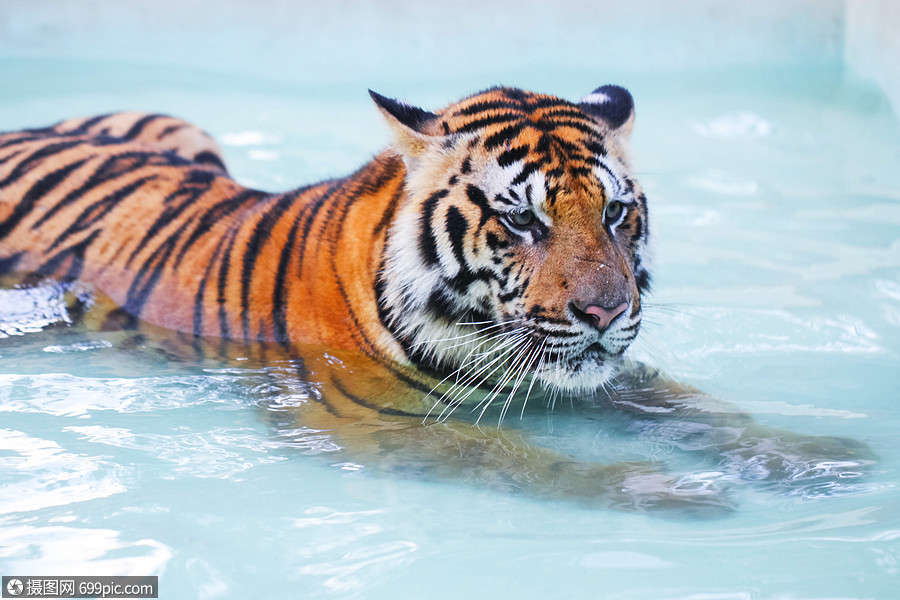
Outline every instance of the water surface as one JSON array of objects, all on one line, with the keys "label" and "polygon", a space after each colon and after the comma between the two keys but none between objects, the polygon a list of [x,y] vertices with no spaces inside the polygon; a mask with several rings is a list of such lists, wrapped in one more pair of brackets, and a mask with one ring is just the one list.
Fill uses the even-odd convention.
[{"label": "water surface", "polygon": [[[631,355],[751,412],[762,423],[812,435],[846,436],[869,445],[880,458],[871,475],[850,481],[811,481],[782,491],[742,484],[731,490],[737,509],[725,518],[706,520],[638,515],[528,499],[467,485],[391,476],[347,459],[326,433],[277,431],[266,416],[268,403],[279,399],[265,368],[182,361],[149,344],[130,345],[122,334],[87,332],[69,326],[52,289],[0,293],[0,445],[0,571],[4,574],[159,574],[163,597],[421,598],[475,597],[660,599],[827,598],[894,598],[900,576],[900,495],[898,491],[900,343],[900,131],[881,96],[830,71],[748,72],[681,77],[671,84],[649,76],[620,79],[636,96],[635,161],[648,196],[655,242],[654,285],[642,334]],[[171,112],[199,122],[221,140],[233,173],[246,184],[277,191],[352,171],[387,143],[387,133],[364,89],[321,88],[130,64],[0,58],[5,84],[0,99],[0,129],[42,125],[65,117],[127,108]],[[629,431],[626,420],[586,403],[532,408],[519,425],[542,444],[595,461],[654,460],[680,472],[714,475],[717,465],[679,451],[675,444]],[[425,81],[397,85],[418,92],[408,99],[434,108],[494,81]],[[523,77],[521,84],[575,99],[602,83],[586,75],[545,72]]]}]

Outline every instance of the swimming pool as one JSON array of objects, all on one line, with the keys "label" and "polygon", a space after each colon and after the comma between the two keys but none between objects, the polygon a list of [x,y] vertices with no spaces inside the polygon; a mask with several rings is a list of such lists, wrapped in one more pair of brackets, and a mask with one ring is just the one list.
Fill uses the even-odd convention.
[{"label": "swimming pool", "polygon": [[[734,485],[735,513],[711,520],[634,515],[517,497],[457,484],[388,476],[346,460],[326,435],[285,436],[268,425],[264,406],[273,396],[261,371],[182,363],[151,347],[123,348],[115,335],[60,328],[51,292],[0,297],[6,315],[0,353],[0,574],[160,575],[161,597],[444,598],[892,598],[900,575],[900,493],[898,489],[900,352],[900,129],[881,95],[826,66],[800,69],[733,69],[682,74],[676,83],[638,72],[620,80],[637,98],[634,156],[650,203],[656,248],[654,289],[634,356],[743,408],[763,423],[809,434],[846,436],[867,443],[880,457],[868,478],[797,486],[789,493]],[[233,173],[246,184],[274,190],[349,172],[387,142],[387,133],[361,84],[308,85],[136,62],[0,57],[5,86],[0,98],[0,130],[45,124],[63,117],[126,108],[172,112],[200,123],[222,141]],[[522,423],[541,443],[596,460],[633,459],[662,460],[682,470],[710,475],[716,466],[681,454],[673,444],[624,432],[620,421],[582,406],[557,406],[554,411],[532,409]],[[398,84],[410,101],[433,107],[496,82],[455,77]],[[545,70],[521,84],[576,99],[606,81],[604,75]]]}]

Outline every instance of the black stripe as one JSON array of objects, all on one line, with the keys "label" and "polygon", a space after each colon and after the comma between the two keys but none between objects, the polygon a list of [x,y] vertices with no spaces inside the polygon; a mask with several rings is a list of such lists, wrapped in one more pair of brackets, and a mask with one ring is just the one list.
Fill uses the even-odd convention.
[{"label": "black stripe", "polygon": [[578,130],[583,133],[595,136],[597,136],[598,132],[596,128],[583,122],[577,121],[573,119],[559,119],[551,122],[553,128],[569,127]]},{"label": "black stripe", "polygon": [[253,190],[245,190],[237,195],[221,200],[208,209],[199,219],[196,226],[177,254],[174,261],[175,267],[179,266],[185,255],[192,246],[204,235],[210,232],[213,226],[218,223],[224,222],[229,215],[241,208],[251,200],[262,197],[263,193]]},{"label": "black stripe", "polygon": [[512,208],[520,206],[521,202],[519,197],[513,190],[509,190],[510,195],[517,201],[515,201],[500,194],[495,195],[493,200],[495,204],[499,204],[508,207]]},{"label": "black stripe", "polygon": [[[318,386],[310,386],[310,391],[309,396],[319,403],[328,413],[340,418],[345,417],[330,401],[320,390]],[[303,374],[299,376],[304,381],[309,382],[309,376],[304,363],[297,367],[298,372],[302,370]]]},{"label": "black stripe", "polygon": [[592,126],[595,122],[593,118],[587,115],[581,110],[571,105],[557,104],[550,110],[545,110],[541,116],[541,120],[560,121],[581,121]]},{"label": "black stripe", "polygon": [[24,251],[21,251],[2,258],[0,258],[0,275],[5,275],[16,271],[18,264],[25,253]]},{"label": "black stripe", "polygon": [[553,207],[557,200],[559,192],[559,186],[551,185],[549,178],[545,182],[545,200],[548,206]]},{"label": "black stripe", "polygon": [[523,118],[521,114],[502,113],[500,114],[492,115],[472,120],[456,130],[459,133],[466,133],[479,130],[489,126],[514,121],[518,121]]},{"label": "black stripe", "polygon": [[[228,323],[228,318],[225,293],[230,262],[231,255],[239,229],[235,228],[229,232],[230,239],[222,256],[218,275],[217,288],[217,303],[219,304],[218,315],[220,330],[220,338],[230,338],[230,329]],[[224,239],[219,244],[226,243]]]},{"label": "black stripe", "polygon": [[321,192],[321,196],[314,201],[304,207],[304,213],[303,217],[305,220],[301,237],[304,243],[301,244],[298,252],[297,269],[298,277],[303,278],[303,270],[307,243],[310,239],[309,234],[319,212],[326,203],[331,199],[334,192],[341,187],[342,180],[336,180],[329,183],[327,188]]},{"label": "black stripe", "polygon": [[9,138],[0,137],[0,149],[6,149],[21,145],[25,145],[34,142],[49,142],[48,138],[59,139],[61,136],[49,128],[28,130],[12,134]]},{"label": "black stripe", "polygon": [[535,109],[560,108],[578,110],[573,104],[565,100],[552,96],[548,96],[536,97],[532,96],[528,102],[529,108]]},{"label": "black stripe", "polygon": [[164,128],[162,132],[157,136],[157,140],[161,140],[166,137],[182,129],[186,128],[189,124],[182,122],[178,122]]},{"label": "black stripe", "polygon": [[139,318],[142,311],[151,294],[161,278],[169,259],[173,252],[180,234],[185,230],[188,223],[184,223],[176,232],[156,248],[151,259],[143,263],[133,279],[126,296],[126,301],[122,307],[126,312],[134,317]]},{"label": "black stripe", "polygon": [[164,117],[164,115],[155,114],[151,114],[143,117],[136,121],[122,137],[128,140],[132,140],[140,135],[147,126],[154,121]]},{"label": "black stripe", "polygon": [[2,181],[0,181],[0,189],[6,188],[19,180],[24,174],[28,172],[33,165],[45,159],[63,152],[82,143],[80,140],[68,140],[66,141],[54,143],[43,146],[19,162],[9,175]]},{"label": "black stripe", "polygon": [[385,415],[411,417],[422,417],[423,415],[419,413],[413,413],[397,409],[379,406],[351,393],[337,378],[331,377],[332,384],[337,391],[346,398],[359,405]]},{"label": "black stripe", "polygon": [[499,155],[497,159],[498,166],[506,167],[524,158],[530,150],[530,148],[527,144],[522,146],[519,146],[506,150]]},{"label": "black stripe", "polygon": [[227,168],[220,156],[217,153],[207,150],[198,153],[192,157],[192,160],[197,163],[201,164],[214,166],[222,171],[227,173]]},{"label": "black stripe", "polygon": [[[402,159],[395,157],[383,164],[371,163],[362,167],[355,173],[343,181],[348,181],[357,180],[359,186],[356,192],[348,195],[351,201],[355,201],[365,195],[371,195],[380,193],[387,184],[391,181],[404,173]],[[344,190],[349,190],[345,184]]]},{"label": "black stripe", "polygon": [[[450,321],[459,321],[463,319],[467,312],[465,308],[460,308],[450,295],[449,291],[445,289],[434,289],[426,302],[425,308],[433,317]],[[405,348],[410,359],[420,364],[423,362],[423,357],[428,354],[422,346],[418,346],[416,350],[409,348]]]},{"label": "black stripe", "polygon": [[36,270],[40,275],[54,276],[58,276],[57,271],[67,258],[72,258],[65,275],[61,279],[68,280],[75,280],[80,277],[83,268],[85,252],[100,234],[100,230],[96,230],[82,241],[60,251]]},{"label": "black stripe", "polygon": [[393,220],[399,201],[404,197],[405,191],[403,183],[401,182],[384,211],[381,218],[372,232],[377,235],[386,230]]},{"label": "black stripe", "polygon": [[466,189],[466,193],[468,200],[480,208],[481,212],[481,215],[478,228],[480,229],[490,217],[493,212],[486,196],[482,190],[473,184],[469,184]]},{"label": "black stripe", "polygon": [[507,109],[524,113],[521,103],[508,100],[493,100],[489,101],[484,101],[476,102],[454,112],[456,116],[468,116],[491,110],[503,109]]},{"label": "black stripe", "polygon": [[587,177],[594,173],[593,169],[586,167],[570,167],[569,172],[572,177]]},{"label": "black stripe", "polygon": [[492,271],[485,269],[472,270],[467,266],[463,264],[463,268],[452,279],[444,279],[445,283],[453,290],[461,295],[468,294],[468,289],[474,282],[486,282],[492,280],[497,280],[497,275]]},{"label": "black stripe", "polygon": [[438,264],[439,258],[436,243],[432,229],[431,222],[438,202],[449,194],[449,190],[444,189],[433,193],[425,202],[423,206],[423,214],[419,239],[419,245],[422,257],[427,266],[434,266]]},{"label": "black stripe", "polygon": [[[164,209],[144,235],[127,260],[125,266],[129,267],[134,259],[150,240],[154,237],[163,229],[179,217],[184,211],[193,206],[200,197],[209,191],[215,179],[215,175],[209,172],[195,169],[188,172],[176,189],[163,200]],[[182,200],[179,204],[172,206],[167,206],[178,200]]]},{"label": "black stripe", "polygon": [[506,248],[510,245],[508,241],[500,239],[494,232],[488,232],[486,238],[486,242],[489,248],[495,252]]},{"label": "black stripe", "polygon": [[552,149],[555,142],[555,138],[545,131],[541,135],[535,149],[536,153],[541,155],[545,160],[549,160]]},{"label": "black stripe", "polygon": [[249,305],[249,298],[253,275],[253,270],[264,245],[272,231],[285,212],[297,198],[294,194],[284,194],[262,216],[257,222],[251,235],[245,247],[242,259],[241,282],[241,313],[242,331],[245,342],[250,340]]},{"label": "black stripe", "polygon": [[584,141],[584,145],[586,149],[596,156],[604,157],[607,156],[607,151],[605,147],[601,142],[592,140]]},{"label": "black stripe", "polygon": [[542,162],[527,162],[524,166],[521,172],[512,180],[511,185],[516,185],[525,182],[532,173],[536,171],[542,166]]},{"label": "black stripe", "polygon": [[300,215],[298,214],[289,232],[287,240],[281,251],[278,264],[273,295],[273,334],[274,340],[286,349],[290,347],[290,342],[287,331],[286,311],[288,299],[285,293],[285,283],[291,257],[296,241],[297,234],[301,221]]},{"label": "black stripe", "polygon": [[336,262],[338,255],[338,244],[343,237],[344,216],[346,215],[346,204],[342,211],[341,217],[335,221],[337,224],[336,230],[330,238],[329,245],[330,264],[332,273],[334,273],[339,293],[343,299],[353,325],[351,332],[356,334],[361,341],[362,348],[367,354],[372,355],[376,354],[378,350],[366,334],[366,329],[357,317],[353,308],[353,304],[346,291],[344,284],[339,275],[340,271]]},{"label": "black stripe", "polygon": [[519,122],[503,128],[487,137],[484,142],[484,149],[489,151],[501,146],[515,138],[525,127],[525,123]]},{"label": "black stripe", "polygon": [[396,339],[397,336],[391,325],[390,312],[385,294],[386,294],[386,283],[383,278],[384,266],[384,262],[382,261],[377,272],[374,288],[377,309],[379,321],[384,328],[392,333]]},{"label": "black stripe", "polygon": [[554,135],[553,140],[555,144],[564,150],[570,160],[584,160],[588,157],[584,156],[582,145],[574,143]]},{"label": "black stripe", "polygon": [[642,267],[636,272],[635,271],[636,284],[640,292],[647,292],[651,287],[652,282],[652,278],[649,272]]},{"label": "black stripe", "polygon": [[[223,247],[220,243],[216,247],[209,261],[205,267],[203,276],[200,281],[194,298],[193,317],[193,335],[198,336],[203,336],[203,318],[204,300],[207,284],[214,265],[218,259]],[[195,350],[199,344],[199,340],[194,339]]]},{"label": "black stripe", "polygon": [[6,156],[0,159],[0,166],[11,160],[15,158],[27,150],[25,149],[19,149],[12,152]]},{"label": "black stripe", "polygon": [[[356,334],[361,342],[362,349],[366,354],[371,355],[375,354],[378,350],[365,333],[366,329],[357,317],[352,304],[341,279],[337,276],[336,280],[338,291],[344,301],[353,325],[351,332]],[[334,260],[336,253],[332,252],[332,269],[336,271],[336,266]]]},{"label": "black stripe", "polygon": [[[83,135],[89,132],[91,128],[112,116],[111,112],[106,114],[98,115],[86,120],[75,129],[64,135]],[[54,129],[64,124],[65,120],[53,126]]]},{"label": "black stripe", "polygon": [[85,208],[74,221],[52,242],[47,251],[51,251],[61,244],[73,234],[85,230],[94,225],[102,219],[122,201],[148,182],[156,179],[156,175],[152,175],[135,180],[109,194]]},{"label": "black stripe", "polygon": [[[396,363],[392,361],[385,360],[375,356],[373,359],[399,381],[407,388],[426,394],[430,393],[433,389],[433,383],[430,384],[413,378],[409,376],[408,371],[405,370]],[[443,379],[442,375],[439,379]]]},{"label": "black stripe", "polygon": [[498,294],[498,298],[502,303],[507,303],[521,294],[521,290],[519,287],[515,287],[507,292]]},{"label": "black stripe", "polygon": [[467,264],[464,251],[464,238],[468,228],[468,222],[456,206],[450,206],[446,215],[445,229],[448,235],[454,255],[461,269],[466,268]]},{"label": "black stripe", "polygon": [[73,190],[51,207],[32,225],[32,229],[37,229],[62,209],[80,200],[84,195],[100,185],[151,164],[171,164],[163,154],[155,154],[144,152],[129,152],[110,156],[101,163],[83,185]]},{"label": "black stripe", "polygon": [[32,185],[15,206],[12,214],[0,224],[0,240],[5,237],[32,211],[38,200],[50,193],[61,184],[62,184],[69,175],[83,165],[88,159],[84,159],[65,166],[46,175]]}]

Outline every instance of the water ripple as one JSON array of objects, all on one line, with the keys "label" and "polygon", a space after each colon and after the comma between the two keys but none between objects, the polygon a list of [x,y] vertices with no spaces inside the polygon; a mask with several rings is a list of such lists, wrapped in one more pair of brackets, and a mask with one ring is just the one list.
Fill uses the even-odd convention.
[{"label": "water ripple", "polygon": [[56,442],[31,436],[19,431],[0,428],[0,472],[4,473],[3,493],[0,497],[0,514],[34,511],[49,507],[66,505],[110,496],[127,490],[115,473],[123,467],[116,467],[94,457],[75,454],[66,451]]},{"label": "water ripple", "polygon": [[123,449],[139,450],[173,466],[172,472],[181,476],[204,478],[229,479],[260,464],[266,464],[287,459],[276,452],[283,445],[262,436],[257,430],[250,428],[217,428],[201,432],[190,431],[160,434],[134,433],[127,429],[102,426],[69,426],[62,429],[77,434],[87,441]]},{"label": "water ripple", "polygon": [[323,578],[321,585],[331,593],[347,593],[362,590],[383,574],[411,563],[418,548],[417,544],[408,540],[383,539],[385,528],[382,522],[385,511],[378,510],[356,511],[340,511],[326,507],[314,507],[305,511],[304,516],[294,520],[294,526],[303,530],[303,534],[297,538],[305,541],[297,550],[302,563],[299,569],[300,574]]},{"label": "water ripple", "polygon": [[174,554],[172,549],[155,539],[123,540],[120,533],[114,530],[82,528],[54,525],[37,527],[28,525],[0,527],[0,555],[6,572],[67,574],[107,576],[111,574],[139,576],[161,573]]},{"label": "water ripple", "polygon": [[233,402],[238,407],[244,407],[243,398],[250,397],[251,388],[244,377],[209,374],[192,376],[154,377],[129,379],[80,377],[63,372],[36,375],[0,374],[0,412],[39,413],[61,416],[82,416],[94,411],[114,411],[120,413],[149,412],[161,410],[177,409],[209,403],[218,404]]},{"label": "water ripple", "polygon": [[71,323],[66,306],[65,291],[59,284],[46,283],[38,286],[9,289],[0,289],[0,338],[40,331],[50,325],[57,323]]}]

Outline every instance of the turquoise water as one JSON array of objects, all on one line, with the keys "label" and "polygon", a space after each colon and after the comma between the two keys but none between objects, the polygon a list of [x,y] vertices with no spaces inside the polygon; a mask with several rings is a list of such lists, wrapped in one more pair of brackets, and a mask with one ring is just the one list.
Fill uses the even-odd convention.
[{"label": "turquoise water", "polygon": [[[900,581],[900,410],[900,128],[879,95],[830,71],[749,71],[668,77],[615,78],[634,92],[638,113],[633,152],[650,204],[655,246],[655,281],[642,334],[631,354],[750,412],[762,423],[812,435],[839,435],[867,443],[880,458],[868,478],[796,487],[789,493],[744,486],[730,490],[738,508],[728,516],[710,520],[626,514],[511,496],[463,485],[388,476],[347,460],[326,435],[285,436],[269,426],[264,405],[277,398],[264,371],[182,363],[149,345],[129,347],[118,334],[82,332],[69,327],[50,288],[0,295],[0,446],[0,574],[160,575],[161,598],[377,598],[848,599],[895,599]],[[233,173],[246,184],[276,190],[351,171],[385,145],[388,135],[366,93],[367,86],[320,88],[137,64],[1,59],[0,130],[45,124],[63,117],[128,108],[169,112],[193,119],[221,139]],[[588,405],[562,405],[551,412],[536,407],[521,424],[542,444],[594,460],[646,459],[666,462],[676,470],[707,474],[716,468],[665,443],[621,432],[621,421]],[[378,90],[433,107],[496,82],[433,79]],[[543,72],[505,81],[576,99],[601,83],[594,74]]]}]

